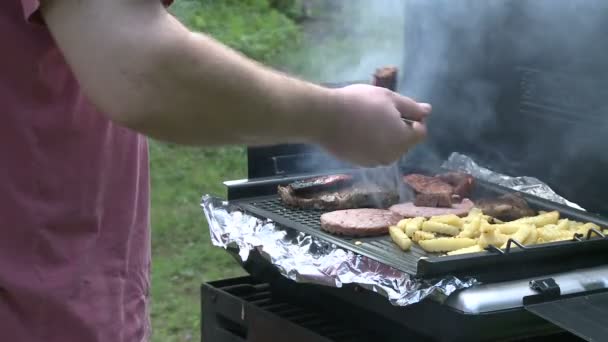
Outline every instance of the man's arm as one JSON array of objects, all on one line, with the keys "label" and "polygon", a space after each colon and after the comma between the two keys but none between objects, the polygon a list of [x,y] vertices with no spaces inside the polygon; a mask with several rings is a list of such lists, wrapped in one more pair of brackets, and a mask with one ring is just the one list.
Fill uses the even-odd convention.
[{"label": "man's arm", "polygon": [[[152,137],[183,144],[246,144],[294,142],[319,143],[343,159],[369,165],[390,162],[425,134],[422,124],[412,130],[399,121],[400,114],[418,120],[431,110],[411,100],[375,87],[353,87],[337,90],[331,90],[289,77],[258,64],[204,35],[191,32],[171,16],[157,0],[47,0],[41,9],[44,20],[87,95],[95,105],[113,120]],[[345,150],[358,146],[341,146],[350,142],[336,141],[342,130],[350,134],[378,135],[371,142],[362,137],[361,142],[374,145],[366,151],[351,153]],[[385,156],[373,152],[388,149]],[[377,154],[367,159],[364,154]]]}]

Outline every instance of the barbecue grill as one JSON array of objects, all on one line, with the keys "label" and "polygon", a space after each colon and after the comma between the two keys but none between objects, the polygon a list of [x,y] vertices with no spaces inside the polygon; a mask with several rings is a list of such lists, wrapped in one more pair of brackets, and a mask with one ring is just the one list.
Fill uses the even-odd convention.
[{"label": "barbecue grill", "polygon": [[[248,149],[248,179],[225,182],[229,201],[250,215],[271,220],[288,233],[303,232],[423,280],[439,279],[445,276],[471,277],[479,281],[475,286],[454,292],[446,298],[430,298],[406,307],[393,306],[381,295],[350,283],[341,288],[293,282],[280,274],[259,252],[253,250],[247,262],[241,262],[236,249],[228,249],[251,276],[202,284],[203,341],[469,341],[608,341],[608,240],[602,231],[565,241],[527,247],[512,243],[507,250],[491,249],[482,253],[453,256],[431,255],[415,246],[404,254],[388,237],[352,238],[338,237],[319,230],[320,211],[285,208],[276,195],[277,186],[316,175],[355,172],[352,167],[335,160],[313,145],[281,145]],[[575,13],[567,1],[535,1],[534,9],[552,8],[551,16],[523,9],[524,2],[503,2],[497,17],[498,6],[475,1],[458,1],[460,9],[476,9],[468,14],[472,24],[458,24],[453,0],[429,1],[407,0],[406,38],[409,46],[421,47],[406,56],[399,84],[401,92],[427,97],[434,106],[428,141],[404,158],[399,165],[401,173],[434,173],[442,171],[440,162],[456,150],[503,174],[533,176],[543,180],[565,197],[589,210],[584,211],[522,192],[523,196],[535,210],[558,210],[564,217],[608,227],[608,179],[604,176],[608,159],[599,149],[608,121],[605,117],[608,101],[603,93],[608,87],[608,60],[603,57],[608,49],[608,41],[602,37],[608,21],[595,21],[608,5],[600,1],[579,2]],[[471,199],[508,193],[514,190],[478,179]],[[564,32],[564,26],[585,27],[584,34],[571,39],[549,33]],[[440,43],[419,43],[436,39]]]}]

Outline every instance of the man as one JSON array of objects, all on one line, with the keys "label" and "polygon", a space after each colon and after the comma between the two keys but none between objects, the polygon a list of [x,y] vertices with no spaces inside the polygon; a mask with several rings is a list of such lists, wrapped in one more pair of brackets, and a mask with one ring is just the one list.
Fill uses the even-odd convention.
[{"label": "man", "polygon": [[0,332],[3,341],[62,341],[145,341],[149,335],[148,306],[150,261],[148,152],[145,136],[189,145],[254,144],[299,142],[319,144],[339,158],[365,166],[391,163],[426,135],[424,123],[409,127],[400,120],[400,116],[422,121],[431,108],[383,89],[362,85],[330,90],[277,73],[253,62],[204,35],[189,32],[156,0],[40,0],[3,0],[0,5],[0,30],[5,48],[1,58],[0,101],[2,105],[0,133],[0,177]]}]

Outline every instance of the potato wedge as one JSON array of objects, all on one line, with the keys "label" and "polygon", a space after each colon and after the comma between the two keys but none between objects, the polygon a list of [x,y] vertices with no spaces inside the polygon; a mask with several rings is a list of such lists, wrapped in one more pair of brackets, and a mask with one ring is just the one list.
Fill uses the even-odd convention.
[{"label": "potato wedge", "polygon": [[559,230],[555,227],[546,226],[541,228],[537,228],[538,235],[538,239],[544,242],[549,242],[567,240],[572,239],[573,233],[567,230]]},{"label": "potato wedge", "polygon": [[474,245],[469,247],[463,248],[453,251],[446,253],[449,255],[457,255],[464,254],[475,253],[485,251],[478,245],[480,244],[476,244]]},{"label": "potato wedge", "polygon": [[419,242],[421,248],[428,252],[448,252],[457,250],[468,247],[474,246],[478,242],[474,239],[445,237],[435,239],[427,240],[423,240]]},{"label": "potato wedge", "polygon": [[410,249],[412,245],[412,240],[410,240],[408,236],[397,226],[390,226],[389,229],[389,234],[391,238],[402,250],[406,251]]},{"label": "potato wedge", "polygon": [[[588,233],[591,229],[596,229],[596,230],[601,232],[601,228],[597,225],[593,223],[586,223],[581,226],[577,228],[576,233],[579,234],[583,235],[586,237]],[[592,233],[591,237],[597,237],[598,235],[594,233]]]},{"label": "potato wedge", "polygon": [[405,230],[406,235],[411,238],[415,232],[420,230],[424,221],[427,220],[423,217],[416,217],[407,222]]},{"label": "potato wedge", "polygon": [[557,224],[556,227],[558,230],[569,230],[570,224],[570,220],[568,219],[560,219]]},{"label": "potato wedge", "polygon": [[456,227],[461,228],[463,227],[463,222],[462,220],[459,216],[451,214],[449,215],[444,215],[434,216],[429,219],[429,221],[437,222],[445,224]]},{"label": "potato wedge", "polygon": [[459,238],[477,238],[481,235],[480,228],[482,220],[481,216],[479,216],[475,218],[470,222],[464,224],[464,228],[458,235]]},{"label": "potato wedge", "polygon": [[424,232],[426,231],[418,230],[420,231],[415,231],[412,237],[412,240],[417,243],[421,242],[420,241],[433,239],[435,238],[435,234],[428,232]]},{"label": "potato wedge", "polygon": [[398,222],[397,227],[403,231],[405,232],[406,227],[408,222],[409,222],[413,219],[409,218],[406,218],[408,219],[403,219]]},{"label": "potato wedge", "polygon": [[[516,233],[515,233],[509,237],[509,238],[514,240],[522,244],[524,244],[524,243],[528,237],[530,235],[531,231],[537,229],[533,226],[531,225],[521,225]],[[501,248],[506,248],[508,243],[508,239],[507,238],[507,242],[504,243]],[[512,243],[512,247],[517,247],[517,245],[513,244]]]},{"label": "potato wedge", "polygon": [[534,225],[538,228],[542,227],[549,224],[557,224],[561,214],[557,211],[553,211],[545,213],[535,216],[521,218],[517,220],[510,222],[517,223],[530,224]]},{"label": "potato wedge", "polygon": [[506,223],[501,224],[496,224],[492,226],[496,227],[499,231],[500,233],[508,235],[514,234],[521,229],[521,228],[523,224],[513,223]]},{"label": "potato wedge", "polygon": [[529,234],[527,238],[523,243],[525,245],[532,245],[537,244],[538,238],[538,234],[536,226],[531,225],[532,229]]},{"label": "potato wedge", "polygon": [[491,245],[498,247],[503,246],[508,239],[508,236],[504,234],[500,233],[498,229],[492,225],[482,223],[481,229],[481,235],[478,241],[479,247],[485,248]]},{"label": "potato wedge", "polygon": [[422,224],[422,231],[429,232],[454,236],[458,235],[460,232],[460,228],[443,223],[434,221],[427,221]]}]

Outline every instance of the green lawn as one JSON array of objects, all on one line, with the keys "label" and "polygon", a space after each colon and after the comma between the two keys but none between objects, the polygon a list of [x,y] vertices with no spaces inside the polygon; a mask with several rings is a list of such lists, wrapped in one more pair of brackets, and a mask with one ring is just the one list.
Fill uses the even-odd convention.
[{"label": "green lawn", "polygon": [[200,341],[200,327],[199,288],[203,282],[240,275],[242,272],[238,265],[223,249],[212,246],[207,225],[199,205],[202,194],[210,193],[224,196],[223,180],[240,178],[246,175],[246,165],[243,150],[238,148],[230,148],[213,150],[203,149],[178,148],[151,141],[152,195],[152,240],[153,256],[152,279],[152,307],[153,341]]}]

